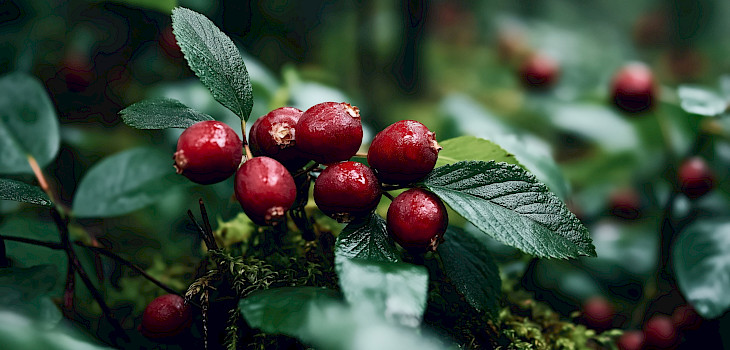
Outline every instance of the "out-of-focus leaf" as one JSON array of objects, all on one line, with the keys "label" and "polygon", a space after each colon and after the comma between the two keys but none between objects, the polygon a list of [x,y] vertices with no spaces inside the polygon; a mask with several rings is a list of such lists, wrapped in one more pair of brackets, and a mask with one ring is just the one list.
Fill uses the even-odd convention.
[{"label": "out-of-focus leaf", "polygon": [[515,156],[506,151],[499,146],[491,141],[472,136],[462,136],[438,142],[444,148],[439,152],[436,167],[454,163],[460,161],[473,160],[505,162],[511,164],[520,165]]},{"label": "out-of-focus leaf", "polygon": [[681,107],[688,113],[711,117],[716,116],[724,112],[728,106],[728,102],[714,91],[702,87],[696,86],[683,85],[678,88],[678,93],[681,103]]},{"label": "out-of-focus leaf", "polygon": [[[67,264],[66,256],[63,251],[55,250],[40,246],[6,240],[5,243],[7,254],[15,267],[24,267],[40,265],[52,265],[58,267],[60,271],[65,271]],[[56,227],[52,222],[45,220],[40,220],[35,217],[19,214],[10,217],[0,225],[0,234],[5,235],[46,241],[59,242],[59,234]],[[59,281],[55,290],[60,291],[63,287],[63,281]]]},{"label": "out-of-focus leaf", "polygon": [[106,158],[93,166],[81,181],[73,202],[73,213],[78,217],[107,217],[123,215],[144,207],[162,198],[167,192],[184,183],[180,176],[175,173],[171,165],[170,156],[153,148],[141,147],[121,152]]},{"label": "out-of-focus leaf", "polygon": [[56,324],[63,318],[58,308],[49,298],[60,274],[57,267],[53,265],[39,265],[27,268],[13,267],[0,269],[0,310],[18,312],[33,318],[48,327]]},{"label": "out-of-focus leaf", "polygon": [[677,279],[680,289],[699,314],[707,318],[714,318],[723,314],[730,306],[730,253],[730,220],[726,219],[696,221],[681,233],[673,249],[673,258]]},{"label": "out-of-focus leaf", "polygon": [[44,87],[35,77],[20,73],[11,73],[0,78],[0,174],[33,173],[28,161],[28,155],[33,156],[42,168],[53,160],[59,149],[60,137],[58,121],[55,109]]},{"label": "out-of-focus leaf", "polygon": [[173,30],[178,43],[190,67],[218,101],[232,111],[243,120],[248,120],[253,106],[253,98],[251,82],[242,57],[232,40],[218,28],[207,17],[188,9],[179,7],[172,10]]},{"label": "out-of-focus leaf", "polygon": [[428,272],[425,267],[411,264],[395,262],[370,261],[359,259],[352,259],[340,258],[337,269],[340,285],[347,301],[351,304],[364,303],[370,303],[390,321],[406,326],[417,327],[420,323],[426,306],[428,287]]},{"label": "out-of-focus leaf", "polygon": [[44,206],[52,206],[52,203],[46,194],[40,188],[21,182],[9,179],[0,179],[0,199],[36,204]]},{"label": "out-of-focus leaf", "polygon": [[595,256],[595,251],[586,228],[546,186],[538,182],[535,177],[519,167],[511,164],[493,162],[465,161],[437,168],[420,183],[437,195],[453,209],[481,230],[501,242],[520,249],[525,252],[539,257],[572,258],[584,255]]},{"label": "out-of-focus leaf", "polygon": [[[157,11],[165,14],[169,14],[176,5],[177,7],[177,0],[104,0],[106,1],[121,3],[127,4],[134,7],[138,7],[145,8]],[[94,0],[101,2],[102,0]]]},{"label": "out-of-focus leaf", "polygon": [[380,261],[395,262],[400,260],[400,255],[394,242],[387,231],[385,220],[374,212],[369,216],[357,219],[346,226],[340,234],[337,239],[335,247],[335,258],[338,265],[342,258],[351,259],[355,258],[376,261]]},{"label": "out-of-focus leaf", "polygon": [[23,315],[8,311],[0,311],[0,343],[6,349],[33,349],[56,350],[90,350],[113,349],[100,346],[83,339],[82,335],[78,334],[69,327],[62,327],[53,329],[49,329],[45,324],[37,322]]},{"label": "out-of-focus leaf", "polygon": [[197,111],[188,107],[176,100],[168,98],[154,98],[141,101],[129,106],[121,111],[120,114],[126,125],[139,129],[187,128],[196,123],[201,121],[214,120],[211,116]]},{"label": "out-of-focus leaf", "polygon": [[597,143],[600,147],[609,152],[617,152],[635,149],[639,144],[639,139],[636,131],[628,121],[613,110],[605,106],[586,104],[582,105],[561,103],[556,107],[552,108],[550,112],[550,120],[557,128],[575,133]]},{"label": "out-of-focus leaf", "polygon": [[444,242],[438,246],[438,250],[441,257],[446,275],[452,280],[459,291],[474,308],[481,312],[488,312],[493,318],[499,315],[499,301],[501,293],[501,280],[498,267],[482,242],[468,232],[449,227],[445,233]]}]

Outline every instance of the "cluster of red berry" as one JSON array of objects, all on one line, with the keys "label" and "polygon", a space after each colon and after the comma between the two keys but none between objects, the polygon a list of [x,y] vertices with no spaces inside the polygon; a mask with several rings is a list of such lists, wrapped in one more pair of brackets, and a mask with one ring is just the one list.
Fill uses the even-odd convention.
[{"label": "cluster of red berry", "polygon": [[[382,183],[404,187],[421,179],[433,170],[440,148],[432,132],[418,121],[405,120],[394,123],[375,136],[367,156],[369,166],[349,160],[358,152],[362,142],[363,131],[358,108],[346,103],[324,102],[303,111],[290,107],[278,108],[257,119],[249,133],[250,148],[254,157],[241,164],[243,143],[230,127],[218,121],[205,121],[194,124],[183,132],[179,139],[174,158],[177,171],[196,183],[209,184],[222,181],[235,173],[235,194],[245,213],[258,225],[274,225],[286,220],[286,213],[296,201],[297,189],[293,174],[312,161],[327,166],[317,176],[314,186],[314,200],[321,211],[341,222],[347,222],[370,214],[377,207],[383,192]],[[448,220],[445,206],[437,196],[420,188],[411,188],[394,198],[387,213],[387,227],[393,238],[405,248],[418,250],[433,249],[445,232]]]}]

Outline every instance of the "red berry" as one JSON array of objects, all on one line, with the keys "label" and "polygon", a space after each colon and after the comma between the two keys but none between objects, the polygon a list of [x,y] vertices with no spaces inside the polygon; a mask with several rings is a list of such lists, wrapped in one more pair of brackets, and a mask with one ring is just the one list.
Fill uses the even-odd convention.
[{"label": "red berry", "polygon": [[641,211],[641,199],[636,191],[632,188],[623,188],[612,193],[609,198],[609,206],[612,214],[622,219],[633,220],[639,218]]},{"label": "red berry", "polygon": [[702,318],[691,305],[682,305],[675,309],[672,315],[672,321],[676,329],[684,331],[687,330],[694,330],[698,328],[701,324],[703,319]]},{"label": "red berry", "polygon": [[548,56],[536,54],[528,58],[522,65],[519,72],[521,78],[524,85],[529,88],[546,88],[552,86],[556,81],[559,75],[559,67],[557,62]]},{"label": "red berry", "polygon": [[665,315],[655,315],[650,320],[645,323],[643,333],[644,331],[645,343],[647,349],[670,349],[677,345],[678,339],[678,335],[674,326],[670,318]]},{"label": "red berry", "polygon": [[370,146],[367,159],[370,166],[375,170],[378,177],[383,183],[400,184],[407,184],[425,177],[435,166],[438,156],[438,152],[442,149],[435,140],[435,133],[431,132],[426,126],[419,122],[412,120],[403,120],[390,125],[376,135]]},{"label": "red berry", "polygon": [[652,72],[647,66],[639,63],[633,63],[625,66],[618,71],[614,77],[612,84],[612,98],[617,107],[626,112],[635,113],[645,111],[651,108],[655,102],[656,96],[656,89]]},{"label": "red berry", "polygon": [[168,294],[156,298],[144,309],[140,330],[144,336],[151,338],[163,338],[172,337],[177,335],[188,329],[192,321],[192,311],[189,306],[181,296],[172,294]]},{"label": "red berry", "polygon": [[256,156],[267,156],[277,160],[290,169],[296,169],[301,167],[307,163],[308,159],[295,147],[296,139],[295,127],[303,111],[292,107],[282,107],[272,111],[256,120],[249,133],[249,142],[252,153]]},{"label": "red berry", "polygon": [[391,236],[404,248],[419,251],[436,249],[448,225],[448,216],[445,205],[435,194],[419,188],[412,188],[395,197],[389,207],[387,214],[387,229]]},{"label": "red berry", "polygon": [[615,312],[612,304],[601,296],[595,296],[586,301],[583,306],[583,320],[588,327],[601,331],[609,329],[612,327],[614,316],[615,318]]},{"label": "red berry", "polygon": [[624,332],[618,340],[617,343],[619,350],[641,350],[643,346],[644,340],[644,334],[640,331],[633,330]]},{"label": "red berry", "polygon": [[291,208],[296,198],[296,186],[293,178],[287,169],[280,163],[272,158],[262,156],[252,158],[246,161],[238,170],[235,177],[235,194],[244,211],[253,222],[259,225],[271,225],[279,223],[285,220],[287,210]]},{"label": "red berry", "polygon": [[356,217],[368,214],[378,205],[382,193],[378,179],[370,168],[363,164],[351,161],[347,161],[327,167],[319,176],[315,182],[313,195],[317,206],[326,214],[342,222],[348,222]]},{"label": "red berry", "polygon": [[192,181],[201,184],[210,184],[222,181],[234,174],[242,159],[242,142],[236,133],[227,125],[218,121],[203,121],[195,124],[186,129],[179,137],[177,145],[177,150],[174,154],[175,166],[177,173],[184,175]]},{"label": "red berry", "polygon": [[311,107],[302,114],[296,126],[296,147],[309,157],[318,163],[325,164],[348,160],[356,154],[362,142],[363,133],[359,109],[346,103],[326,102]]},{"label": "red berry", "polygon": [[681,191],[690,198],[694,199],[702,196],[714,188],[714,174],[704,159],[699,157],[693,157],[684,161],[681,165],[678,171],[679,182]]}]

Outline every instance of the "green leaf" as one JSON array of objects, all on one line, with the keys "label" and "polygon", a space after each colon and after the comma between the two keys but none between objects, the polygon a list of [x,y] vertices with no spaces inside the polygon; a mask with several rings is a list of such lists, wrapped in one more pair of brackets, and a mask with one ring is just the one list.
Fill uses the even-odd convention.
[{"label": "green leaf", "polygon": [[727,101],[715,92],[705,88],[697,86],[693,86],[683,85],[678,88],[678,93],[681,103],[681,107],[688,113],[711,117],[716,116],[724,112],[728,107]]},{"label": "green leaf", "polygon": [[723,314],[730,306],[730,253],[730,219],[714,220],[697,221],[681,233],[673,249],[674,266],[679,287],[687,299],[695,308],[699,314],[707,318],[714,318]]},{"label": "green leaf", "polygon": [[73,212],[76,217],[107,217],[123,215],[151,204],[163,197],[170,191],[184,183],[172,168],[170,155],[162,153],[154,148],[141,147],[124,151],[106,158],[93,166],[81,181],[73,202]]},{"label": "green leaf", "polygon": [[9,200],[34,204],[45,206],[52,206],[53,204],[46,194],[40,188],[21,182],[9,179],[0,179],[0,199],[5,200]]},{"label": "green leaf", "polygon": [[486,161],[493,160],[499,162],[504,162],[517,165],[520,165],[514,155],[506,151],[496,144],[488,140],[472,136],[462,136],[438,142],[443,148],[439,153],[436,167],[455,163],[459,161],[470,160],[477,160]]},{"label": "green leaf", "polygon": [[0,78],[0,174],[33,173],[28,161],[28,155],[33,156],[40,166],[44,167],[54,159],[59,149],[60,137],[56,111],[44,87],[35,77],[20,73],[11,73]]},{"label": "green leaf", "polygon": [[[127,4],[131,6],[150,9],[166,14],[170,13],[170,12],[177,4],[177,0],[108,0],[108,1]],[[103,0],[94,0],[98,2],[103,2]]]},{"label": "green leaf", "polygon": [[538,182],[535,177],[516,165],[495,162],[465,161],[437,168],[423,181],[422,185],[437,195],[453,209],[481,230],[501,242],[538,257],[571,258],[583,255],[595,256],[595,250],[586,228],[544,184]]},{"label": "green leaf", "polygon": [[556,103],[550,107],[550,121],[559,129],[580,135],[594,142],[608,152],[619,152],[633,150],[639,147],[639,137],[636,130],[628,120],[617,113],[614,109],[603,105],[587,104],[576,104]]},{"label": "green leaf", "polygon": [[58,268],[54,265],[40,265],[27,268],[13,267],[0,269],[0,304],[4,310],[18,312],[34,318],[38,321],[50,326],[57,324],[62,318],[61,313],[49,297],[60,275]]},{"label": "green leaf", "polygon": [[347,258],[351,259],[355,258],[376,261],[380,261],[395,262],[400,261],[400,254],[393,240],[388,233],[384,219],[377,214],[373,212],[370,216],[356,220],[348,224],[338,236],[335,246],[335,258],[338,263],[343,258]]},{"label": "green leaf", "polygon": [[242,56],[230,38],[221,31],[206,17],[189,9],[178,7],[172,11],[173,31],[184,55],[190,67],[211,92],[215,99],[232,111],[243,120],[248,120],[253,106],[253,95],[249,75],[246,69]]},{"label": "green leaf", "polygon": [[[40,220],[35,216],[28,215],[21,212],[6,218],[0,226],[0,234],[5,235],[47,241],[59,242],[59,237],[58,228],[49,220]],[[39,246],[6,240],[5,243],[7,254],[15,266],[19,267],[46,264],[52,265],[58,267],[60,271],[65,271],[67,264],[67,258],[65,253],[60,250],[53,250],[46,247]],[[63,289],[64,283],[60,279],[55,289],[58,293]]]},{"label": "green leaf", "polygon": [[214,120],[211,116],[197,111],[188,107],[176,100],[168,98],[155,98],[138,102],[120,111],[120,114],[126,125],[139,129],[187,128],[196,123],[201,121]]},{"label": "green leaf", "polygon": [[[88,335],[80,333],[76,328],[62,323],[57,327],[50,327],[46,324],[32,319],[25,315],[16,313],[11,311],[3,311],[0,305],[0,344],[2,344],[4,349],[33,349],[56,350],[90,350],[113,349],[94,344]],[[57,308],[54,303],[49,306]]]},{"label": "green leaf", "polygon": [[378,313],[384,315],[386,319],[406,326],[417,327],[420,323],[426,308],[428,289],[428,272],[425,267],[406,263],[373,261],[357,259],[340,259],[336,269],[341,287],[346,299],[350,304],[369,303],[375,306]]},{"label": "green leaf", "polygon": [[488,312],[493,318],[499,315],[499,302],[501,295],[501,280],[498,268],[492,256],[488,251],[484,243],[467,232],[450,226],[445,233],[444,242],[437,247],[444,267],[444,272],[453,282],[457,289],[475,309],[481,312]]}]

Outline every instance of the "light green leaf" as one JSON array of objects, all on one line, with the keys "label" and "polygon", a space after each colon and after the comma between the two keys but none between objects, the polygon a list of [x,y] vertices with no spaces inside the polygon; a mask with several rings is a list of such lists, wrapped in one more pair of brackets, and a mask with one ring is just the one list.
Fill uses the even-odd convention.
[{"label": "light green leaf", "polygon": [[728,102],[718,94],[711,90],[702,87],[696,86],[683,85],[678,88],[678,93],[681,103],[681,107],[688,113],[711,117],[716,116],[724,112],[728,107]]},{"label": "light green leaf", "polygon": [[515,165],[495,162],[465,161],[437,168],[420,184],[441,198],[454,210],[478,228],[498,241],[539,257],[574,258],[582,255],[595,256],[595,250],[587,230],[562,202],[531,174]]},{"label": "light green leaf", "polygon": [[173,169],[170,155],[161,152],[153,148],[141,147],[124,151],[106,158],[93,166],[81,181],[73,202],[73,212],[76,217],[107,217],[123,215],[151,204],[163,197],[170,191],[185,183]]},{"label": "light green leaf", "polygon": [[246,69],[242,56],[230,38],[217,28],[214,23],[202,15],[186,8],[179,7],[172,10],[173,31],[189,66],[211,92],[215,99],[232,111],[243,120],[248,120],[253,106],[253,95],[249,75]]},{"label": "light green leaf", "polygon": [[[36,321],[24,315],[9,311],[0,310],[0,344],[2,344],[4,349],[33,349],[56,350],[92,350],[113,349],[108,347],[104,347],[94,344],[91,340],[84,339],[91,337],[84,334],[79,333],[76,328],[62,324],[61,326],[52,328],[45,323]],[[51,304],[47,307],[56,307],[55,304]]]},{"label": "light green leaf", "polygon": [[473,160],[505,162],[511,164],[520,165],[514,155],[506,151],[496,144],[488,140],[472,136],[462,136],[438,142],[443,148],[439,153],[436,167],[454,163],[460,161]]},{"label": "light green leaf", "polygon": [[453,282],[457,289],[475,309],[481,312],[488,312],[493,318],[499,315],[499,300],[501,296],[501,280],[498,268],[492,256],[481,241],[467,232],[450,226],[445,233],[444,242],[437,247],[444,267],[444,272]]},{"label": "light green leaf", "polygon": [[730,255],[730,219],[722,220],[707,220],[697,221],[680,234],[673,249],[674,266],[679,287],[687,299],[695,308],[699,314],[707,318],[714,318],[721,315],[730,308]]},{"label": "light green leaf", "polygon": [[346,299],[350,304],[367,303],[374,305],[375,309],[388,320],[405,326],[416,327],[420,324],[426,305],[428,290],[428,272],[425,267],[406,263],[371,261],[359,259],[340,259],[336,269],[341,287]]},{"label": "light green leaf", "polygon": [[335,259],[338,264],[342,258],[354,259],[353,258],[377,261],[395,262],[400,260],[400,254],[393,240],[388,233],[384,219],[374,212],[369,216],[355,220],[347,225],[340,234],[337,239],[335,246]]},{"label": "light green leaf", "polygon": [[139,129],[187,128],[196,123],[201,121],[214,120],[211,116],[197,111],[188,107],[176,100],[168,98],[155,98],[138,102],[120,111],[120,115],[125,123],[130,126]]},{"label": "light green leaf", "polygon": [[33,156],[40,166],[44,167],[54,159],[59,149],[60,137],[58,121],[55,109],[43,85],[35,77],[21,73],[11,73],[0,78],[0,173],[6,174],[33,173],[28,161],[28,155]]},{"label": "light green leaf", "polygon": [[40,188],[21,182],[9,179],[0,179],[0,199],[36,204],[44,206],[52,206],[53,204],[46,194]]}]

